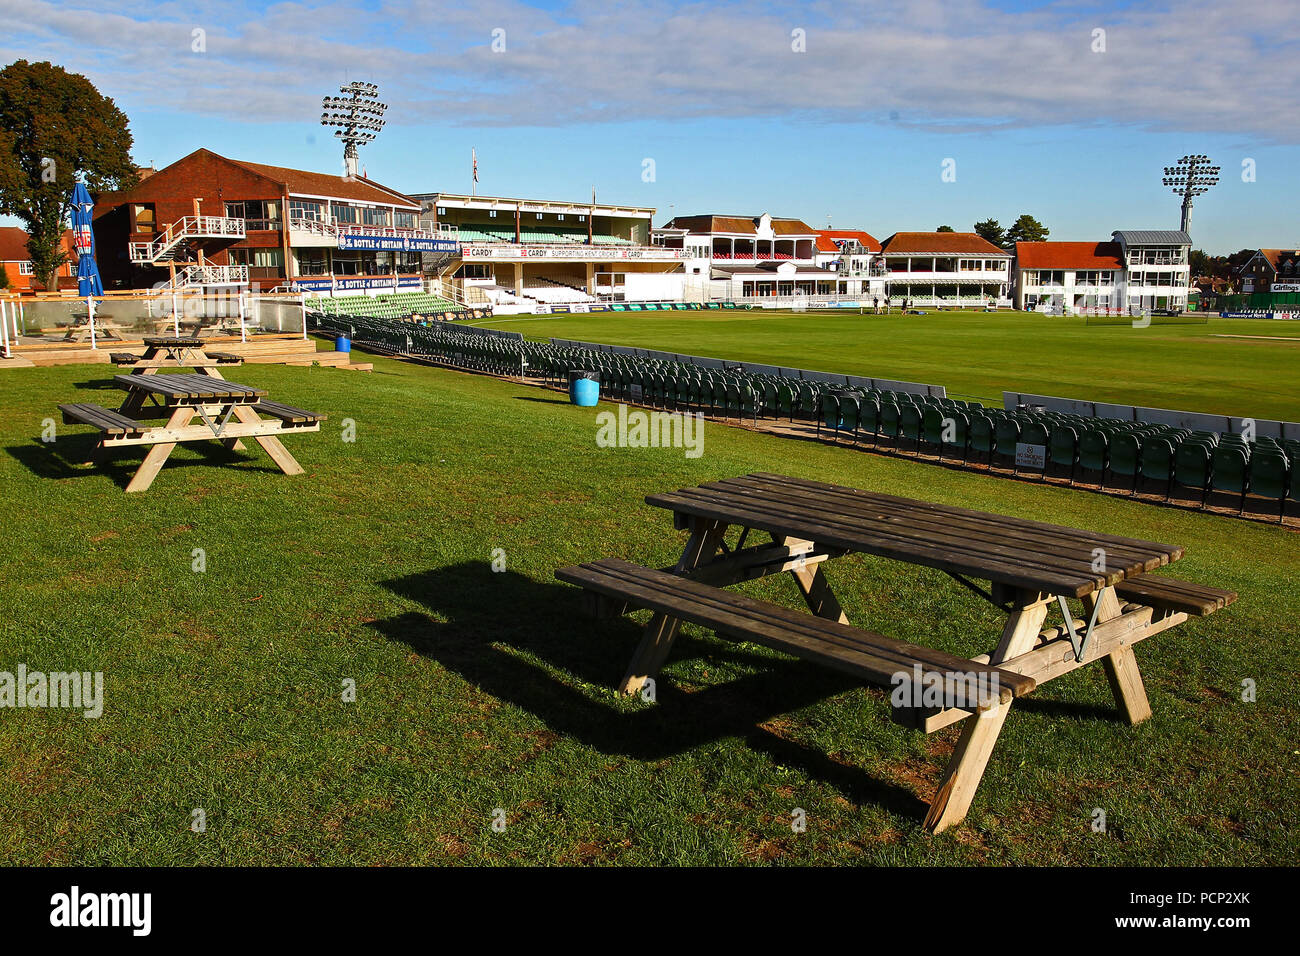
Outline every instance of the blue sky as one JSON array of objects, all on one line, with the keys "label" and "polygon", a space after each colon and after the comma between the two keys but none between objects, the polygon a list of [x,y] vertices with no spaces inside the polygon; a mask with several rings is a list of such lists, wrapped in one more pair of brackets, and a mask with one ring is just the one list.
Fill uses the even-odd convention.
[{"label": "blue sky", "polygon": [[[0,60],[47,59],[88,76],[131,117],[137,161],[162,166],[201,146],[241,159],[321,170],[340,169],[341,149],[319,122],[319,98],[352,78],[376,82],[390,105],[388,126],[360,157],[371,177],[406,191],[469,191],[470,150],[478,149],[481,194],[581,199],[655,206],[661,223],[674,213],[774,214],[887,234],[1035,214],[1058,239],[1105,239],[1118,228],[1177,228],[1178,200],[1160,185],[1162,167],[1188,152],[1207,152],[1223,169],[1223,183],[1198,201],[1191,231],[1198,245],[1218,254],[1246,247],[1300,245],[1296,176],[1300,163],[1300,3],[1264,0],[1103,3],[1014,0],[879,0],[869,3],[680,3],[640,0],[540,3],[482,0],[471,9],[435,2],[177,3],[0,0]],[[942,181],[943,163],[955,161],[955,182]],[[654,160],[654,181],[642,179],[646,159]],[[1253,165],[1254,181],[1242,180],[1245,161]]]}]

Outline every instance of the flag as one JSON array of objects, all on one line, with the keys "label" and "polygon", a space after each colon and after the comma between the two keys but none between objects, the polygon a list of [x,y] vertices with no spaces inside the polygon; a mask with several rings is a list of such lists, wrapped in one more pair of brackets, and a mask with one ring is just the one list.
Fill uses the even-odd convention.
[{"label": "flag", "polygon": [[472,179],[475,184],[479,183],[476,149],[472,149]]}]

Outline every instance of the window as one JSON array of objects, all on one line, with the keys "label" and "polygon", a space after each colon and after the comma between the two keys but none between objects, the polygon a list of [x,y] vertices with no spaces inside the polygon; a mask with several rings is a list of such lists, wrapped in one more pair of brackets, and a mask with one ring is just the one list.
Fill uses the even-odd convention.
[{"label": "window", "polygon": [[437,207],[437,216],[445,216],[447,213],[446,207]]},{"label": "window", "polygon": [[398,211],[394,213],[396,227],[402,229],[414,229],[416,226],[416,217],[414,213]]},{"label": "window", "polygon": [[564,221],[566,215],[562,214],[557,214],[557,221]]},{"label": "window", "polygon": [[225,202],[225,213],[226,217],[244,219],[246,230],[278,230],[280,226],[280,204],[274,201],[258,200]]},{"label": "window", "polygon": [[153,205],[132,205],[132,210],[135,220],[137,232],[155,232],[156,228],[155,211]]},{"label": "window", "polygon": [[33,275],[33,264],[29,261],[19,261],[19,275],[29,276]]},{"label": "window", "polygon": [[331,215],[335,223],[354,224],[358,222],[358,211],[356,207],[350,205],[337,203],[331,203]]},{"label": "window", "polygon": [[325,208],[323,203],[305,200],[289,199],[289,210],[290,218],[318,222],[324,220]]},{"label": "window", "polygon": [[237,248],[230,250],[229,255],[233,263],[246,265],[259,268],[277,268],[283,265],[283,250],[276,248]]},{"label": "window", "polygon": [[497,218],[497,210],[493,209],[494,210],[489,210],[489,218]]},{"label": "window", "polygon": [[365,225],[384,227],[390,225],[389,210],[380,207],[370,206],[366,206],[359,209],[361,223]]},{"label": "window", "polygon": [[301,276],[315,276],[326,275],[329,271],[325,249],[303,249],[298,252],[298,271]]}]

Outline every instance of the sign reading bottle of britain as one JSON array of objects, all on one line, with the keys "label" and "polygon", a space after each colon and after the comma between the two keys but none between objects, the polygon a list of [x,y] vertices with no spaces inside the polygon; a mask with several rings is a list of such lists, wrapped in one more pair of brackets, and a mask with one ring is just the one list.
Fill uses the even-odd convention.
[{"label": "sign reading bottle of britain", "polygon": [[407,237],[344,233],[338,237],[338,249],[344,250],[427,252],[447,252],[454,253],[459,250],[459,243],[454,240],[413,237]]}]

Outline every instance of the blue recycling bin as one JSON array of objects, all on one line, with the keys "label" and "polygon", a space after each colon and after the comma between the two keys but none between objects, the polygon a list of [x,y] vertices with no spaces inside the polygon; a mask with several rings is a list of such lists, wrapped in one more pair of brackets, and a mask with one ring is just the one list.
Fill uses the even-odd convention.
[{"label": "blue recycling bin", "polygon": [[335,347],[337,351],[343,353],[350,353],[351,345],[350,339],[346,336],[341,335],[336,338]]},{"label": "blue recycling bin", "polygon": [[585,407],[597,406],[599,399],[599,381],[596,373],[576,370],[571,370],[569,374],[569,394],[571,403],[578,406]]}]

